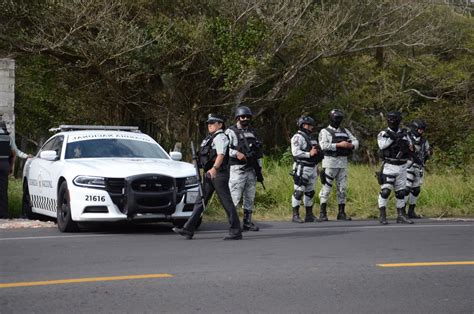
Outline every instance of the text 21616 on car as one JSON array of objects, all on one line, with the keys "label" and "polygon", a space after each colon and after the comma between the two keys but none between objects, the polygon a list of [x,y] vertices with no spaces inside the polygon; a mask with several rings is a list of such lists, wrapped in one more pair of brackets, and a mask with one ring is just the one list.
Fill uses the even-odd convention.
[{"label": "text 21616 on car", "polygon": [[63,232],[77,231],[77,223],[129,220],[167,221],[177,225],[182,225],[192,213],[192,209],[198,195],[197,178],[192,164],[180,161],[182,157],[180,152],[168,153],[155,141],[149,136],[140,132],[137,127],[89,126],[63,125],[53,130],[58,132],[45,143],[35,157],[27,161],[23,173],[23,210],[30,219],[38,214],[57,218],[58,229]]}]

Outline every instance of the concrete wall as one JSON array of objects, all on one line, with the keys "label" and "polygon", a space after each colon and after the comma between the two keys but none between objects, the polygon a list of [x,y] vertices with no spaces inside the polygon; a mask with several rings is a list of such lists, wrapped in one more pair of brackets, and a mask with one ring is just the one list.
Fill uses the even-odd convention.
[{"label": "concrete wall", "polygon": [[10,133],[15,134],[15,127],[14,104],[15,73],[15,60],[11,59],[4,58],[0,58],[0,115],[2,119],[6,122],[8,129]]}]

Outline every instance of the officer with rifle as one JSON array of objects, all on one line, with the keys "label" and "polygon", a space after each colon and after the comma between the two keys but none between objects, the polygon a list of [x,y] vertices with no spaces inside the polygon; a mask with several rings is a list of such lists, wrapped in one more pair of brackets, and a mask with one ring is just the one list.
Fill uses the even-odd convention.
[{"label": "officer with rifle", "polygon": [[262,145],[255,130],[249,127],[253,114],[249,107],[245,106],[240,106],[236,108],[235,115],[236,124],[228,128],[225,132],[229,139],[229,153],[230,175],[229,186],[233,201],[236,207],[242,198],[243,217],[243,231],[259,231],[259,227],[252,221],[252,216],[254,209],[254,203],[256,191],[256,185],[259,181],[265,189],[263,183],[264,179],[262,173],[262,163],[261,159],[263,156]]},{"label": "officer with rifle", "polygon": [[322,186],[320,193],[320,219],[323,221],[328,221],[327,212],[327,204],[333,183],[336,182],[336,188],[338,204],[338,211],[337,220],[352,220],[346,215],[345,210],[348,170],[348,157],[352,151],[359,148],[359,142],[347,129],[340,126],[344,116],[343,112],[338,109],[332,109],[329,114],[330,125],[319,132],[319,143],[324,153],[324,158],[322,162],[322,170],[320,175]]},{"label": "officer with rifle", "polygon": [[377,139],[382,161],[382,166],[381,171],[376,173],[381,189],[378,198],[378,205],[380,213],[380,223],[384,225],[388,224],[386,216],[386,210],[389,196],[392,190],[395,191],[397,214],[396,223],[404,223],[411,224],[414,222],[407,218],[405,210],[406,181],[407,177],[407,165],[412,153],[412,145],[405,129],[400,128],[402,117],[400,112],[395,111],[387,113],[387,118],[388,128],[380,132]]},{"label": "officer with rifle", "polygon": [[417,219],[422,218],[415,211],[416,203],[421,190],[421,186],[423,182],[425,162],[432,156],[432,149],[428,141],[423,137],[426,127],[426,123],[419,119],[414,119],[410,125],[410,131],[408,135],[413,145],[413,159],[408,164],[406,188],[407,186],[406,196],[407,194],[405,201],[409,201],[409,206],[407,216],[412,219]]},{"label": "officer with rifle", "polygon": [[12,172],[16,154],[14,148],[14,143],[12,138],[7,130],[6,124],[4,121],[0,121],[0,218],[7,218],[8,208],[8,177]]},{"label": "officer with rifle", "polygon": [[[221,204],[224,208],[226,212],[230,226],[229,235],[224,238],[224,240],[238,240],[242,239],[242,231],[238,215],[230,194],[229,187],[229,167],[228,163],[229,157],[228,149],[229,141],[223,130],[226,121],[222,115],[214,114],[208,114],[207,125],[209,134],[201,144],[199,152],[199,167],[204,169],[204,181],[203,186],[200,190],[200,195],[201,199],[197,201],[193,209],[193,213],[186,223],[183,228],[173,228],[173,231],[189,239],[192,239],[197,225],[207,204],[215,191]],[[199,169],[197,169],[197,175],[200,176]]]},{"label": "officer with rifle", "polygon": [[[308,116],[301,116],[297,122],[298,132],[291,138],[291,152],[294,159],[293,168],[291,174],[294,180],[294,192],[292,196],[292,210],[293,208],[292,222],[298,223],[309,222],[320,222],[321,220],[313,215],[313,198],[315,194],[314,188],[317,178],[317,163],[321,161],[324,156],[316,138],[312,137],[312,133],[315,125],[314,119]],[[299,209],[303,196],[306,213],[304,221],[300,218]]]}]

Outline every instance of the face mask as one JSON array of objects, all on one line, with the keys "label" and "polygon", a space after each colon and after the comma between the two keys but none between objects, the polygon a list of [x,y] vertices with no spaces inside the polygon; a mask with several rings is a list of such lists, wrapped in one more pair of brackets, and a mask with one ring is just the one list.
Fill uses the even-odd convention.
[{"label": "face mask", "polygon": [[245,128],[249,126],[250,122],[251,121],[247,119],[245,120],[239,120],[240,125]]},{"label": "face mask", "polygon": [[394,131],[398,131],[398,129],[400,125],[400,121],[388,121],[388,124],[389,128],[393,130]]}]

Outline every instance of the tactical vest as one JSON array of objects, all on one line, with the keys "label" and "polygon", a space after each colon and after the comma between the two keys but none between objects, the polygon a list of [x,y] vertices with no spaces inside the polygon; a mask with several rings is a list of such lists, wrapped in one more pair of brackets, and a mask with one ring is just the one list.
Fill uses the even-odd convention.
[{"label": "tactical vest", "polygon": [[[309,158],[301,157],[297,157],[293,156],[294,160],[296,163],[300,163],[304,165],[313,167],[314,166],[320,161],[322,160],[321,156],[323,155],[318,151],[318,153],[314,156],[310,156]],[[319,144],[317,140],[315,138],[300,130],[296,133],[299,134],[304,138],[306,142],[306,147],[302,150],[309,153],[313,146],[317,146],[319,151]]]},{"label": "tactical vest", "polygon": [[[251,158],[258,159],[263,156],[262,145],[260,141],[257,138],[255,130],[251,129],[239,129],[236,125],[229,127],[237,136],[238,142],[236,146],[230,146],[231,148],[236,150],[246,155],[247,159]],[[243,161],[238,159],[234,157],[229,157],[229,161],[230,165],[243,165],[247,163],[247,161]]]},{"label": "tactical vest", "polygon": [[[213,149],[212,146],[213,141],[218,134],[223,134],[226,136],[223,132],[217,132],[207,136],[203,141],[200,146],[199,155],[199,159],[200,167],[206,171],[210,170],[213,166],[217,157],[217,153],[216,149]],[[227,148],[223,163],[221,165],[219,170],[225,170],[227,167],[229,157]]]},{"label": "tactical vest", "polygon": [[[328,127],[324,129],[331,134],[332,138],[332,144],[336,144],[344,141],[351,142],[350,138],[347,132],[343,127],[341,131],[337,131]],[[336,147],[336,151],[328,150],[324,150],[324,155],[327,156],[335,157],[344,156],[348,156],[352,153],[352,149],[342,148]]]},{"label": "tactical vest", "polygon": [[[408,140],[402,139],[398,141],[393,141],[391,145],[381,151],[381,156],[384,161],[398,163],[403,163],[407,161],[409,157],[409,144]],[[385,132],[393,132],[392,130],[386,129]]]},{"label": "tactical vest", "polygon": [[423,137],[419,137],[418,139],[411,133],[410,132],[409,136],[412,141],[414,145],[414,162],[419,165],[422,166],[426,159],[426,141]]},{"label": "tactical vest", "polygon": [[10,138],[9,133],[0,133],[0,159],[8,159],[11,155],[11,151]]}]

